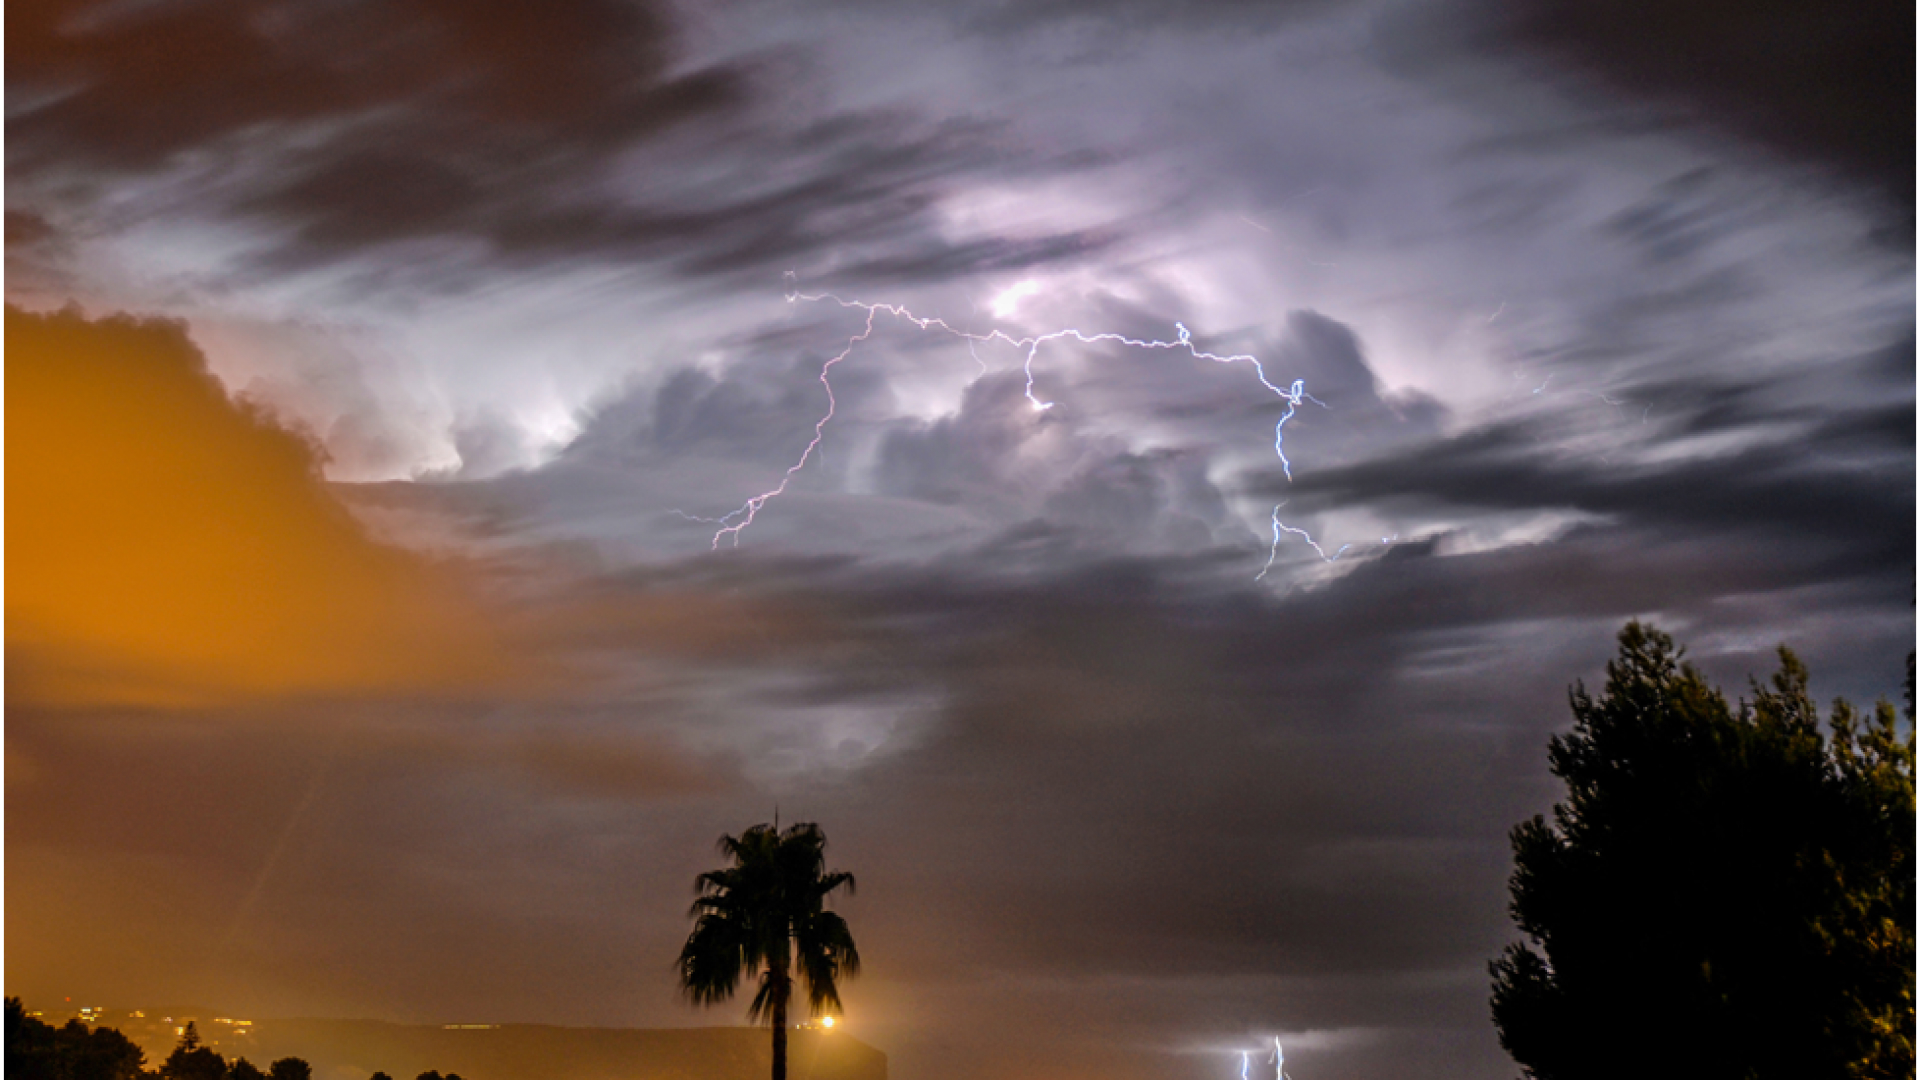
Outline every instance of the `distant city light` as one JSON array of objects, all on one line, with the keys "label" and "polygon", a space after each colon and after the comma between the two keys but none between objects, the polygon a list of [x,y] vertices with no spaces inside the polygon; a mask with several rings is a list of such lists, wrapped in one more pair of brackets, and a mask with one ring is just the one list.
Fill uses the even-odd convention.
[{"label": "distant city light", "polygon": [[831,1029],[835,1024],[835,1020],[833,1017],[829,1016],[822,1019],[821,1023],[823,1028]]}]

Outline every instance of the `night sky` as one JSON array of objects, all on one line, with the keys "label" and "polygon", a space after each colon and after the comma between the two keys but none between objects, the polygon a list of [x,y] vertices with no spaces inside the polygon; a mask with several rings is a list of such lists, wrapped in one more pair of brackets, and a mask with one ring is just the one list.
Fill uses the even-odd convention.
[{"label": "night sky", "polygon": [[[1894,697],[1915,632],[1914,40],[1911,4],[1406,2],[805,3],[16,0],[6,6],[6,989],[34,1008],[199,1004],[235,1015],[658,1026],[741,1022],[745,1005],[696,1012],[674,986],[692,884],[719,836],[768,819],[819,821],[861,889],[841,903],[868,963],[845,991],[847,1030],[889,1053],[894,1078],[1237,1078],[1241,1051],[1282,1038],[1294,1079],[1513,1076],[1488,1019],[1486,964],[1509,939],[1507,829],[1556,798],[1544,755],[1575,679],[1595,684],[1626,619],[1652,618],[1736,694],[1784,642],[1809,662],[1817,696]],[[970,335],[1114,334],[1173,347],[1054,341],[1028,355],[912,324],[811,295],[907,307]],[[829,407],[821,367],[832,365],[833,415],[803,469],[715,552],[716,519],[782,482]]]}]

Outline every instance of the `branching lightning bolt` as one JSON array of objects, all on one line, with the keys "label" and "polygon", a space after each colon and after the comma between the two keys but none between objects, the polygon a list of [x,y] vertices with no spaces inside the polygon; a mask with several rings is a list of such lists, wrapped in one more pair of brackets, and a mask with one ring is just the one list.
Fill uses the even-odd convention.
[{"label": "branching lightning bolt", "polygon": [[[875,317],[881,306],[867,306],[864,328],[850,338],[842,350],[824,362],[818,379],[826,390],[828,409],[816,423],[813,436],[797,460],[785,473],[777,486],[750,498],[738,509],[719,518],[703,519],[682,513],[681,516],[720,525],[712,540],[712,548],[717,550],[723,537],[731,536],[737,546],[739,534],[752,524],[766,503],[784,493],[796,474],[803,469],[823,440],[825,428],[836,413],[837,403],[829,377],[832,367],[848,357],[856,345],[865,340],[873,333]],[[796,294],[789,294],[789,301],[796,299]]]},{"label": "branching lightning bolt", "polygon": [[[1024,351],[1025,396],[1036,411],[1050,410],[1056,403],[1036,395],[1034,365],[1043,344],[1069,339],[1086,345],[1113,343],[1148,350],[1182,350],[1195,359],[1221,364],[1246,364],[1252,368],[1260,385],[1286,404],[1274,427],[1274,450],[1288,479],[1292,480],[1291,465],[1284,448],[1284,428],[1305,401],[1328,407],[1305,390],[1303,379],[1284,387],[1270,380],[1262,362],[1251,354],[1222,355],[1197,347],[1184,323],[1175,322],[1175,340],[1139,339],[1111,332],[1087,333],[1071,327],[1043,334],[1017,337],[999,329],[984,333],[962,330],[937,317],[920,317],[902,305],[849,300],[830,293],[804,294],[796,291],[786,294],[787,302],[829,303],[865,313],[861,331],[849,337],[843,349],[822,363],[819,379],[827,395],[828,407],[815,426],[813,437],[774,487],[749,498],[736,510],[719,517],[702,517],[675,510],[684,519],[718,526],[710,544],[715,550],[728,538],[737,546],[740,534],[753,523],[767,503],[785,493],[795,476],[804,468],[819,448],[828,424],[836,414],[837,405],[830,379],[831,369],[874,333],[877,318],[882,312],[923,330],[937,330],[965,341],[973,358],[985,368],[973,346],[997,341]],[[1340,555],[1327,556],[1305,531],[1280,525],[1275,507],[1275,550],[1281,530],[1302,536],[1330,562]],[[1259,576],[1263,578],[1273,561],[1272,555]]]},{"label": "branching lightning bolt", "polygon": [[[1284,1055],[1279,1037],[1273,1036],[1274,1047],[1270,1060],[1275,1068],[1275,1080],[1287,1080],[1286,1074],[1284,1070]],[[1251,1052],[1243,1050],[1241,1054],[1241,1065],[1240,1074],[1241,1080],[1250,1080],[1250,1070]]]},{"label": "branching lightning bolt", "polygon": [[[1330,556],[1324,550],[1305,530],[1285,525],[1280,521],[1278,511],[1286,502],[1282,502],[1273,508],[1271,521],[1273,532],[1269,558],[1260,573],[1256,575],[1255,580],[1261,580],[1270,570],[1275,561],[1283,532],[1293,534],[1302,538],[1328,563],[1336,562],[1351,545],[1345,543]],[[1390,541],[1383,539],[1383,544]]]}]

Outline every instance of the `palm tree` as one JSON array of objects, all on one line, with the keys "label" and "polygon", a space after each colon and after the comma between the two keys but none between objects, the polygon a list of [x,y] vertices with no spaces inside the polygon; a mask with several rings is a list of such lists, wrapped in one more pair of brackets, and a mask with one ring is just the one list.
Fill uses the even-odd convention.
[{"label": "palm tree", "polygon": [[681,987],[697,1005],[712,1005],[730,998],[743,975],[758,975],[759,987],[749,1008],[749,1020],[769,1022],[773,1030],[773,1080],[786,1080],[787,1014],[795,973],[806,982],[810,1016],[839,1012],[838,979],[859,973],[859,954],[843,918],[822,906],[828,895],[844,886],[850,895],[856,887],[851,873],[824,870],[825,834],[813,823],[796,823],[782,833],[776,825],[756,824],[737,837],[723,836],[717,846],[733,865],[700,875],[694,884],[698,897],[689,912],[697,922],[678,959]]}]

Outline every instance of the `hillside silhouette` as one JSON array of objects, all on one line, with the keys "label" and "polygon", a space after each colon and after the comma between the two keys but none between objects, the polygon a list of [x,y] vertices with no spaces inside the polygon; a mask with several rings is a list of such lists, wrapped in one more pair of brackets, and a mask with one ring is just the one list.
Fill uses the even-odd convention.
[{"label": "hillside silhouette", "polygon": [[[376,1072],[410,1078],[429,1071],[458,1074],[466,1080],[763,1080],[770,1070],[771,1050],[765,1028],[744,1026],[661,1029],[600,1028],[526,1024],[476,1025],[412,1025],[369,1020],[269,1019],[235,1022],[226,1014],[203,1009],[146,1010],[142,1017],[118,1009],[93,1013],[93,1023],[118,1029],[145,1051],[150,1066],[164,1060],[178,1042],[178,1027],[192,1018],[207,1043],[230,1060],[243,1056],[256,1063],[296,1056],[312,1064],[314,1080],[366,1080]],[[887,1080],[887,1056],[841,1030],[797,1029],[789,1034],[789,1080]]]}]

